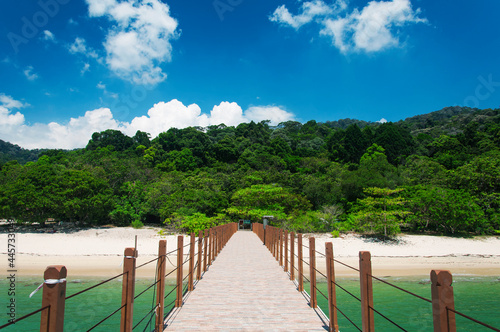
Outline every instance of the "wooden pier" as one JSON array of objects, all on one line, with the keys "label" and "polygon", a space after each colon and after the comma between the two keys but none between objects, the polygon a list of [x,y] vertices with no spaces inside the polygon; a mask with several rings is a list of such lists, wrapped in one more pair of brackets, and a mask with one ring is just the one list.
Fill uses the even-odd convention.
[{"label": "wooden pier", "polygon": [[328,330],[328,320],[319,309],[312,309],[302,293],[297,292],[297,287],[256,235],[251,232],[241,231],[234,234],[195,289],[186,299],[182,307],[177,308],[166,318],[166,331],[197,331],[206,330],[275,331],[283,330],[292,331],[323,331]]},{"label": "wooden pier", "polygon": [[[114,330],[122,332],[131,332],[143,322],[144,330],[159,331],[324,331],[337,332],[345,327],[338,324],[338,312],[358,331],[375,332],[375,314],[398,330],[406,331],[398,322],[404,323],[405,317],[388,317],[375,307],[373,301],[373,282],[381,283],[399,290],[411,297],[420,299],[432,314],[433,332],[456,332],[456,315],[489,330],[500,332],[497,328],[455,310],[451,272],[444,270],[432,270],[430,274],[432,299],[428,299],[394,285],[387,281],[372,275],[371,256],[367,251],[359,251],[359,268],[351,266],[335,259],[332,242],[325,243],[324,252],[316,250],[315,237],[310,237],[303,239],[303,235],[268,225],[266,229],[259,223],[252,224],[252,231],[239,231],[236,222],[214,227],[191,235],[188,243],[184,245],[184,235],[177,236],[177,250],[166,253],[166,240],[159,240],[158,257],[136,267],[137,251],[133,248],[125,248],[122,273],[66,297],[66,287],[68,272],[64,266],[48,266],[44,274],[44,281],[37,290],[43,287],[41,308],[0,326],[0,330],[10,327],[20,321],[34,318],[40,312],[40,331],[64,332],[65,301],[121,277],[122,281],[122,298],[115,308],[111,307],[104,318],[81,330],[92,331],[116,314],[121,314],[120,325]],[[359,273],[360,293],[358,297],[337,284],[335,278],[335,264],[341,264]],[[343,304],[336,301],[336,289],[346,292],[360,303],[361,324],[356,323],[341,311]],[[157,268],[153,283],[136,295],[135,288],[135,271],[146,265],[156,263]],[[138,322],[134,321],[134,301],[149,289],[153,289],[155,304]],[[324,256],[326,264],[326,275],[316,268],[316,255]],[[316,286],[317,273],[326,279],[327,292],[323,293]],[[167,291],[165,282],[167,277],[175,275],[176,284]],[[317,295],[323,296],[328,304],[324,306],[325,314],[318,306]],[[173,267],[168,273],[165,268],[167,260]],[[176,256],[178,262],[173,264],[169,256]],[[308,291],[304,290],[304,280],[309,282]],[[307,264],[308,274],[302,264]],[[165,304],[167,297],[172,303]]]}]

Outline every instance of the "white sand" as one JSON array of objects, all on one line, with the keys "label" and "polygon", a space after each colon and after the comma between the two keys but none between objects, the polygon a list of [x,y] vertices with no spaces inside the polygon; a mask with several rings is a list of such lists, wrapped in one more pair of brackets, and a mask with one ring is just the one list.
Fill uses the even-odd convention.
[{"label": "white sand", "polygon": [[[354,235],[333,239],[327,234],[316,234],[316,249],[324,253],[325,242],[333,242],[336,259],[354,267],[358,267],[358,252],[362,251],[371,251],[374,274],[382,276],[428,276],[431,269],[448,269],[455,275],[485,275],[500,276],[500,237],[479,237],[471,239],[417,235],[404,235],[399,237],[397,243],[387,243],[377,242]],[[124,228],[90,229],[67,234],[61,233],[48,234],[18,233],[16,240],[16,267],[19,275],[42,275],[46,265],[66,265],[69,275],[80,276],[111,276],[121,273],[122,268],[120,264],[123,259],[123,252],[126,247],[134,247],[137,234],[138,265],[153,259],[158,252],[158,240],[167,239],[167,252],[175,250],[177,246],[177,235],[159,236],[159,228],[146,228],[138,230],[129,227]],[[7,272],[7,234],[0,234],[0,275]],[[155,264],[150,264],[138,270],[138,277],[154,276]],[[336,263],[336,271],[339,276],[357,275],[354,271]],[[324,270],[325,261],[318,255],[317,263],[320,270]],[[184,244],[189,244],[189,237],[184,236]],[[175,264],[175,254],[170,259]],[[304,238],[304,244],[309,245],[308,240]],[[308,258],[308,252],[303,255]]]}]

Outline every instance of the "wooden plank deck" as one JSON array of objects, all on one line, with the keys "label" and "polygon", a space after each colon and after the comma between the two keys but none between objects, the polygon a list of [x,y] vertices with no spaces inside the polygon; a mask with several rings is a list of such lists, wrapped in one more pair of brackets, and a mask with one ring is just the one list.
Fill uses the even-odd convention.
[{"label": "wooden plank deck", "polygon": [[232,330],[247,331],[326,331],[328,322],[320,310],[311,309],[304,295],[297,291],[295,284],[290,280],[288,275],[254,233],[247,231],[240,231],[235,233],[209,269],[197,284],[195,290],[188,295],[182,308],[175,309],[166,319],[166,331],[228,331]]}]

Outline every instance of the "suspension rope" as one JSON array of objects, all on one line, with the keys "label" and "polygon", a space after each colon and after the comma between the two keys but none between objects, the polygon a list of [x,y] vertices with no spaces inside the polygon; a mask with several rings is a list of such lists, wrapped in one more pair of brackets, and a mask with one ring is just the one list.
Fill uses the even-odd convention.
[{"label": "suspension rope", "polygon": [[335,259],[334,260],[334,261],[351,269],[356,270],[354,271],[360,272],[360,270],[346,264],[342,262]]},{"label": "suspension rope", "polygon": [[71,298],[81,294],[92,289],[102,285],[113,280],[118,278],[123,275],[128,273],[129,272],[125,272],[118,275],[106,280],[99,283],[95,285],[83,290],[71,295],[66,297],[65,300],[71,299]]},{"label": "suspension rope", "polygon": [[149,261],[140,265],[135,268],[136,270],[142,267],[155,261],[159,259],[161,257],[156,257],[156,258]]},{"label": "suspension rope", "polygon": [[373,306],[367,306],[371,309],[385,319],[397,327],[401,330],[407,332],[408,332],[407,330],[403,328],[399,325],[381,313],[377,310],[372,307]]},{"label": "suspension rope", "polygon": [[490,329],[494,331],[500,332],[500,329],[498,329],[487,324],[479,321],[473,318],[455,310],[451,308],[447,307],[446,308],[447,311],[451,311],[461,316],[474,322]]},{"label": "suspension rope", "polygon": [[109,315],[100,321],[88,330],[86,331],[88,332],[92,330],[101,324],[106,320],[108,319],[119,311],[127,305],[126,303],[120,307]]},{"label": "suspension rope", "polygon": [[407,293],[411,295],[421,299],[430,303],[432,303],[432,300],[430,300],[421,296],[404,289],[397,286],[384,280],[371,275],[367,275],[369,276],[376,280],[393,287],[397,289]]},{"label": "suspension rope", "polygon": [[23,316],[19,318],[13,320],[13,321],[6,324],[0,326],[0,329],[7,327],[16,323],[27,318],[40,312],[48,308],[50,308],[50,304],[46,306],[41,308],[37,310]]},{"label": "suspension rope", "polygon": [[350,292],[348,291],[344,288],[335,282],[333,280],[332,283],[333,283],[338,287],[350,295],[354,298],[361,302],[361,299],[356,296]]}]

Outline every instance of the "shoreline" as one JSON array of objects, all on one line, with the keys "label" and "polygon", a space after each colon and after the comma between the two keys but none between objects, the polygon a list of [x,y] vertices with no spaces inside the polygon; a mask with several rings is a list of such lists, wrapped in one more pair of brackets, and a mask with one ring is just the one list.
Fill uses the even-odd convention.
[{"label": "shoreline", "polygon": [[[403,277],[412,276],[428,278],[432,269],[441,269],[450,270],[453,275],[500,276],[500,237],[496,236],[469,239],[438,236],[418,235],[399,235],[396,241],[382,242],[352,234],[339,238],[333,238],[328,234],[304,234],[304,237],[315,236],[317,251],[324,252],[325,242],[333,242],[335,259],[357,269],[359,262],[358,251],[370,251],[372,256],[372,268],[375,276],[384,277]],[[98,228],[82,230],[69,233],[16,233],[16,269],[19,276],[41,276],[48,265],[65,265],[68,270],[68,277],[110,277],[122,273],[123,253],[126,247],[134,247],[136,235],[138,253],[137,266],[150,261],[157,256],[159,239],[167,239],[167,252],[175,250],[177,243],[177,235],[159,235],[159,228],[134,229],[130,227],[122,228]],[[154,277],[156,264],[153,262],[137,270],[137,278]],[[337,277],[355,277],[358,273],[336,262],[335,267]],[[7,250],[6,246],[0,249],[0,275],[7,274]],[[318,270],[324,273],[326,269],[325,258],[318,254],[316,258]],[[0,233],[0,243],[6,244],[7,234]],[[173,266],[167,261],[167,274]],[[184,243],[189,244],[189,237],[184,235]],[[175,253],[170,256],[170,260],[175,263]],[[304,258],[308,259],[308,252],[304,251]],[[304,264],[304,272],[308,271],[308,267]]]},{"label": "shoreline", "polygon": [[[485,257],[475,256],[449,256],[427,257],[380,257],[374,256],[372,260],[373,275],[380,277],[429,277],[431,270],[436,269],[450,270],[453,275],[460,276],[466,275],[475,276],[500,276],[500,256]],[[17,258],[18,262],[17,271],[17,276],[42,276],[46,267],[50,265],[65,265],[68,271],[68,277],[110,277],[122,273],[121,256],[115,255],[103,256],[99,255],[89,256],[51,256],[18,254]],[[157,265],[153,262],[137,270],[136,274],[137,278],[145,278],[154,277]],[[336,262],[335,271],[337,277],[355,277],[359,275],[356,271],[350,269]],[[358,257],[337,257],[336,259],[348,265],[358,269]],[[317,269],[323,273],[327,272],[325,259],[316,257]],[[155,258],[154,255],[138,257],[137,265],[145,263]],[[167,260],[166,274],[173,269]],[[308,266],[304,264],[304,273],[308,275]],[[6,272],[6,267],[2,266],[2,271]],[[184,276],[189,271],[184,268]],[[176,278],[173,273],[170,278]],[[175,259],[170,258],[175,264]]]}]

